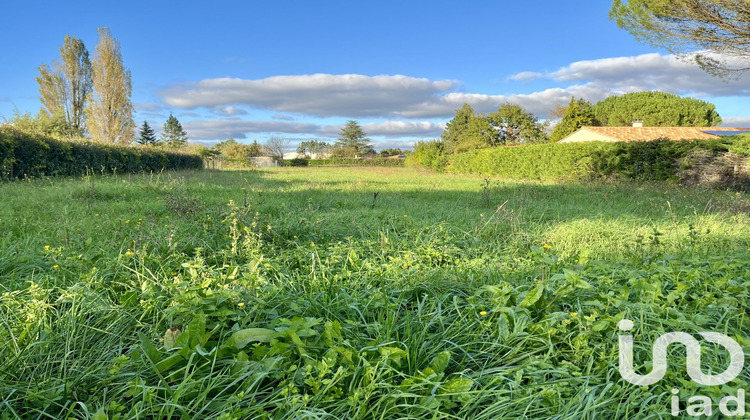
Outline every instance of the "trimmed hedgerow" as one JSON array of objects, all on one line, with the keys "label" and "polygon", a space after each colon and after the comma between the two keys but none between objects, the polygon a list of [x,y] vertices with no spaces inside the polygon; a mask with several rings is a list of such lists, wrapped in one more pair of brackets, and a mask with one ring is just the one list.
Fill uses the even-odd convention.
[{"label": "trimmed hedgerow", "polygon": [[72,176],[81,175],[91,171],[103,173],[131,173],[168,170],[202,169],[203,161],[199,155],[170,152],[152,148],[141,148],[105,145],[91,143],[62,141],[39,135],[30,134],[16,130],[11,127],[2,127],[0,131],[0,178],[5,180],[45,176]]},{"label": "trimmed hedgerow", "polygon": [[[507,178],[548,180],[555,179],[585,179],[609,176],[619,176],[627,178],[643,180],[663,180],[676,177],[680,159],[695,149],[705,149],[717,152],[727,152],[733,140],[721,139],[714,140],[674,141],[661,139],[647,142],[627,142],[607,143],[601,142],[559,143],[536,145],[508,146],[485,149],[447,156],[438,155],[420,159],[418,152],[411,163],[432,162],[444,162],[445,170],[456,173],[476,173]],[[425,164],[419,165],[440,170],[440,165],[436,167]]]}]

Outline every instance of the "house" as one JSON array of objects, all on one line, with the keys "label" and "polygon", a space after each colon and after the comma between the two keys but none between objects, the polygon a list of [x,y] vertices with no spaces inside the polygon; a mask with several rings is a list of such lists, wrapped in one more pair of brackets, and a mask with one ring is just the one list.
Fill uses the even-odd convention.
[{"label": "house", "polygon": [[273,167],[278,166],[274,158],[269,156],[261,156],[257,157],[253,157],[247,158],[254,166],[259,167]]},{"label": "house", "polygon": [[650,141],[662,138],[674,140],[714,139],[731,135],[750,133],[750,128],[716,127],[642,127],[638,121],[631,127],[597,127],[585,126],[561,140],[560,143],[568,143],[594,141],[611,142]]}]

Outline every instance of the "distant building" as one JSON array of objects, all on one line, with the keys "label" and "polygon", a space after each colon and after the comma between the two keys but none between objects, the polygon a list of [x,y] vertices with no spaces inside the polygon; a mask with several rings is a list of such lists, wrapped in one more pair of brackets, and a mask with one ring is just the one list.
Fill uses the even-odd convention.
[{"label": "distant building", "polygon": [[260,156],[258,157],[250,157],[249,159],[251,163],[257,167],[273,167],[278,166],[274,158],[269,156]]},{"label": "distant building", "polygon": [[303,159],[307,158],[312,159],[327,159],[330,157],[330,153],[325,152],[321,153],[313,153],[303,154],[295,152],[291,152],[283,154],[283,159],[288,160],[301,158]]}]

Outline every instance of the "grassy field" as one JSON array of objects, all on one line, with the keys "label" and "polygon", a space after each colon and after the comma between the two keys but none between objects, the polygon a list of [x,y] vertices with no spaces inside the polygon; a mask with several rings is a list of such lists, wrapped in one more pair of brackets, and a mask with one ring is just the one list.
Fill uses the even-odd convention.
[{"label": "grassy field", "polygon": [[[681,401],[697,393],[718,400],[750,381],[747,370],[725,386],[699,387],[686,375],[684,350],[678,346],[670,352],[670,370],[660,383],[642,388],[623,381],[618,371],[618,320],[635,320],[636,366],[648,372],[652,341],[664,331],[715,331],[727,334],[749,350],[750,240],[750,197],[738,193],[685,188],[668,184],[622,184],[526,183],[428,173],[404,168],[282,168],[239,172],[193,172],[73,179],[50,179],[0,184],[0,418],[152,419],[339,418],[515,419],[520,418],[668,418],[673,388],[679,388]],[[706,350],[703,369],[724,370],[728,354]]]}]

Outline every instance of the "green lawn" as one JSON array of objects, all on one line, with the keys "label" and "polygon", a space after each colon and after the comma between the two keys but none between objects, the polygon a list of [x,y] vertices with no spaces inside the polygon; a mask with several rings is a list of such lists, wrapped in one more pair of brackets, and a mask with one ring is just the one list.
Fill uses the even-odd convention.
[{"label": "green lawn", "polygon": [[[748,373],[723,386],[702,387],[689,380],[681,347],[670,352],[670,371],[660,383],[644,388],[626,383],[618,373],[617,322],[624,318],[635,320],[636,364],[646,373],[653,340],[664,331],[714,331],[728,334],[749,350],[750,198],[738,193],[685,188],[669,184],[596,184],[517,182],[423,172],[405,168],[328,168],[320,167],[227,172],[193,172],[73,179],[51,179],[0,184],[0,419],[11,418],[374,418],[668,418],[673,387],[680,389],[682,402],[693,394],[709,395],[716,401],[750,381]],[[703,358],[704,369],[724,370],[726,353],[709,351]]]}]

